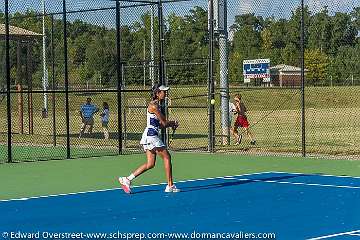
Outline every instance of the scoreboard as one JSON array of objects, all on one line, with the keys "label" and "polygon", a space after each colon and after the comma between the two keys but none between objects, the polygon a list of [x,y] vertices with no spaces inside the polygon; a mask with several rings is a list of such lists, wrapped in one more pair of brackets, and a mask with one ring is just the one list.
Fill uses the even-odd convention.
[{"label": "scoreboard", "polygon": [[263,82],[270,82],[270,59],[255,59],[253,60],[244,60],[243,63],[243,67],[244,83],[249,83],[251,79],[263,78]]}]

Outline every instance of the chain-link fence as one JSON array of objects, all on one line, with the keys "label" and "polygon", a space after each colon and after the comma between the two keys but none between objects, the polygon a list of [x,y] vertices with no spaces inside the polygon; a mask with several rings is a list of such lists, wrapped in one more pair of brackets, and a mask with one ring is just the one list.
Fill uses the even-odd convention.
[{"label": "chain-link fence", "polygon": [[[228,56],[222,56],[220,42],[221,34],[218,38],[220,53],[218,66],[222,65],[221,59],[228,57],[229,100],[233,102],[235,94],[241,94],[248,111],[247,116],[249,124],[250,137],[245,128],[241,128],[242,142],[237,147],[232,144],[237,142],[232,136],[230,146],[223,143],[229,140],[224,137],[224,126],[220,110],[217,116],[217,144],[222,151],[256,152],[262,154],[272,154],[276,152],[296,154],[305,153],[309,155],[344,155],[355,158],[359,157],[359,125],[357,119],[359,111],[359,78],[357,57],[358,55],[359,5],[357,1],[346,2],[328,1],[304,1],[303,9],[300,1],[259,1],[227,1],[228,27]],[[270,61],[270,83],[263,76],[246,79],[245,61],[262,60]],[[302,60],[304,64],[305,89],[301,90],[301,76]],[[217,73],[217,81],[221,83],[221,68]],[[250,145],[251,139],[256,139],[256,145]],[[233,125],[237,117],[230,117]],[[302,106],[302,96],[304,96],[304,106]],[[302,22],[304,34],[302,34]]]},{"label": "chain-link fence", "polygon": [[[3,36],[1,36],[0,39],[0,117],[0,162],[6,161],[7,158],[8,160],[7,141],[7,124],[8,126],[7,117],[7,109],[6,105],[7,101],[6,80],[5,76],[6,76],[5,54],[6,49],[5,48],[5,42]],[[5,26],[5,20],[2,16],[2,18],[0,18],[0,24],[1,26]]]},{"label": "chain-link fence", "polygon": [[306,134],[307,152],[314,154],[324,153],[328,154],[359,155],[359,121],[357,120],[359,116],[360,96],[359,86],[360,84],[359,63],[358,59],[359,53],[359,40],[358,36],[359,26],[359,2],[355,1],[351,1],[346,3],[332,1],[330,5],[323,2],[314,3],[309,1],[305,11],[307,30],[305,37],[306,44],[305,55],[305,67],[307,71],[307,86],[305,94],[306,104]]},{"label": "chain-link fence", "polygon": [[[302,9],[302,1],[267,1],[263,0],[245,1],[225,0],[227,20],[221,30],[221,8],[214,7],[214,21],[208,21],[211,16],[208,1],[131,1],[57,0],[22,3],[15,1],[7,2],[9,11],[9,69],[6,70],[5,5],[0,5],[1,32],[0,47],[0,135],[1,161],[24,161],[110,155],[142,151],[139,142],[146,123],[146,114],[152,84],[160,82],[171,87],[167,97],[167,118],[179,120],[180,126],[174,135],[169,130],[167,142],[172,150],[211,151],[268,154],[319,154],[359,156],[359,139],[360,74],[357,60],[360,52],[358,35],[359,25],[359,4],[355,1],[345,3],[334,1],[305,1]],[[237,128],[241,141],[232,134],[237,115],[230,111],[236,94],[241,94],[241,100],[247,109],[246,115],[249,125],[247,129],[239,123]],[[268,60],[266,75],[245,75],[247,61]],[[80,112],[88,97],[97,111],[88,125],[84,127]],[[108,124],[104,125],[101,118],[104,102],[109,105],[110,117]],[[250,65],[250,70],[261,71],[261,67]],[[302,89],[302,73],[306,82]],[[12,143],[9,156],[9,136]]]},{"label": "chain-link fence", "polygon": [[[228,31],[219,31],[218,37],[219,51],[216,61],[218,66],[216,76],[219,87],[219,95],[216,100],[217,116],[217,134],[216,144],[221,151],[239,151],[247,154],[251,153],[270,154],[276,153],[301,154],[303,149],[302,141],[301,88],[301,1],[254,1],[242,3],[238,1],[227,1],[228,17],[227,27]],[[240,114],[234,113],[236,95],[241,96],[241,102],[247,111]],[[221,68],[228,69],[228,76],[224,75]],[[224,123],[229,112],[228,125]],[[228,66],[224,65],[224,59],[228,59]],[[222,41],[225,37],[229,40],[226,46],[226,42]],[[228,96],[230,103],[226,109],[227,101]],[[223,84],[227,77],[229,83]],[[290,69],[289,74],[283,70]],[[228,89],[228,95],[223,93]],[[223,51],[225,47],[229,51]]]}]

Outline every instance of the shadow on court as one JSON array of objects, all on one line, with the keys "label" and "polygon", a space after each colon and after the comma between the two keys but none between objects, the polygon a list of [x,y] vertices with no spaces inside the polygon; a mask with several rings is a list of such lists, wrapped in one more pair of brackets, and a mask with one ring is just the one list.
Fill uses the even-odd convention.
[{"label": "shadow on court", "polygon": [[[279,181],[291,179],[300,177],[309,176],[311,175],[301,174],[303,175],[296,175],[278,176],[274,177],[258,178],[242,180],[240,179],[235,179],[230,181],[219,183],[200,185],[185,187],[180,187],[181,191],[180,193],[198,191],[203,190],[216,189],[235,186],[240,185],[252,183],[264,182],[269,181]],[[161,192],[165,190],[161,188],[162,189],[152,189],[146,190],[136,191],[136,188],[132,194],[136,194],[152,192]]]}]

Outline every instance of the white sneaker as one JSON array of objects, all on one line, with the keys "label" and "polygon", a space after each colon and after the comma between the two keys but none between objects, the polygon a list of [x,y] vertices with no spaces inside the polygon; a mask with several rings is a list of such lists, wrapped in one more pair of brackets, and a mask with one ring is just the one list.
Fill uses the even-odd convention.
[{"label": "white sneaker", "polygon": [[121,183],[121,186],[124,191],[125,192],[129,194],[131,193],[131,183],[129,179],[125,177],[119,177],[119,180],[118,178],[120,185]]},{"label": "white sneaker", "polygon": [[165,192],[170,193],[170,192],[177,193],[175,192],[180,192],[180,188],[179,190],[175,185],[169,186],[168,184],[165,189]]}]

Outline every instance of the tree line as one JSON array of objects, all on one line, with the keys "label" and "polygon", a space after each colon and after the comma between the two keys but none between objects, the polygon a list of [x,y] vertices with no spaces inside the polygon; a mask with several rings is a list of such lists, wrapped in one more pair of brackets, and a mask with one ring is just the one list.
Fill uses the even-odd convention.
[{"label": "tree line", "polygon": [[[360,78],[360,44],[359,40],[360,20],[360,7],[354,8],[352,12],[347,13],[337,12],[331,15],[326,7],[315,13],[310,12],[305,6],[305,33],[304,37],[305,51],[305,67],[308,71],[306,79],[308,85],[343,85],[351,78]],[[296,8],[288,19],[258,16],[251,13],[235,16],[235,21],[229,28],[229,83],[243,83],[242,64],[243,59],[270,58],[272,66],[279,64],[284,64],[301,67],[301,45],[300,30],[301,8]],[[173,13],[165,17],[164,34],[165,38],[164,47],[167,66],[166,74],[170,84],[206,84],[207,78],[208,44],[209,39],[208,28],[208,15],[206,9],[199,7],[194,7],[185,15],[177,15]],[[87,20],[76,20],[68,22],[67,28],[69,76],[71,86],[90,84],[98,84],[109,87],[116,86],[116,31],[114,27],[100,26]],[[150,12],[145,12],[139,19],[121,27],[121,54],[124,77],[127,84],[143,84],[144,78],[149,83],[150,47]],[[56,69],[55,74],[56,80],[60,86],[63,81],[63,70],[64,66],[63,53],[63,24],[61,19],[55,17],[54,24],[54,57]],[[19,27],[42,34],[42,18],[32,11],[25,13],[15,13],[10,16],[10,24]],[[42,39],[37,39],[31,46],[33,60],[32,73],[34,86],[41,86],[42,72]],[[17,71],[16,58],[16,43],[12,40],[10,49],[12,82],[15,83]],[[159,58],[159,52],[157,16],[155,18],[154,34],[155,66]],[[51,18],[47,16],[46,20],[48,64],[51,58],[50,39]],[[217,66],[215,71],[217,76],[219,71],[218,62],[219,56],[218,45],[215,52]],[[4,40],[0,44],[1,61],[4,61]],[[4,23],[4,15],[0,13],[0,21]],[[0,74],[4,77],[4,67],[1,67]],[[22,61],[22,67],[25,68],[25,61]],[[22,57],[26,51],[22,48]],[[204,64],[189,64],[195,62]]]}]

